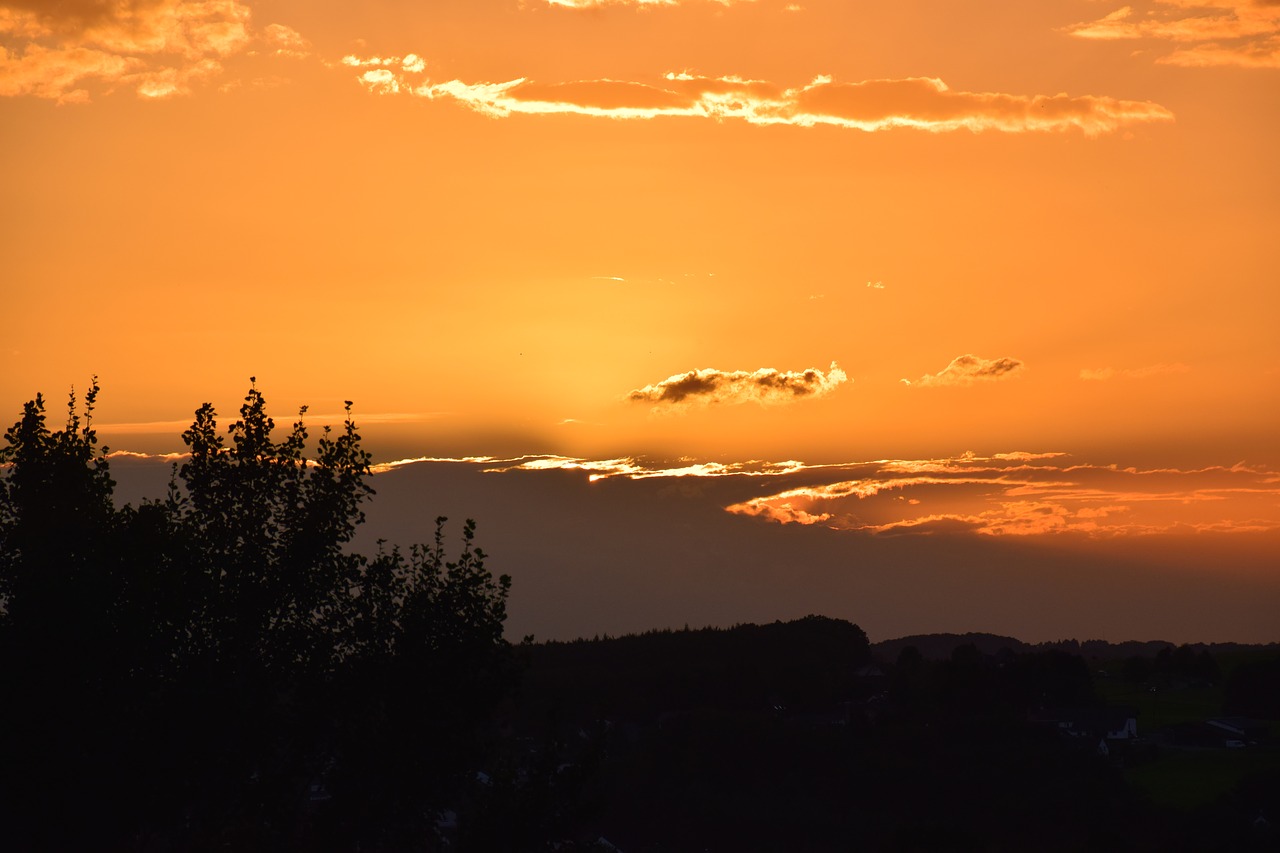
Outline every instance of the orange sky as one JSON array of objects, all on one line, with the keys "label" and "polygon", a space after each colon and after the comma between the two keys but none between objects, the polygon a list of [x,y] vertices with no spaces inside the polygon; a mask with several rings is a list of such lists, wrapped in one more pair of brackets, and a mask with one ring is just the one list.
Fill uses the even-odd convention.
[{"label": "orange sky", "polygon": [[[821,483],[769,482],[734,511],[776,520],[859,518],[858,529],[952,523],[989,533],[1046,533],[1025,514],[1052,516],[1077,534],[1119,535],[1166,529],[1251,530],[1280,528],[1280,166],[1280,5],[1262,0],[1048,0],[1041,2],[766,0],[367,0],[358,4],[313,0],[12,0],[0,3],[0,138],[4,322],[0,404],[13,418],[38,389],[53,397],[100,375],[102,433],[113,449],[179,451],[182,424],[205,399],[231,414],[252,374],[281,417],[304,402],[323,417],[353,398],[376,457],[551,454],[577,464],[633,458],[842,464]],[[874,460],[945,467],[944,480],[892,485],[901,513],[854,494],[780,497],[791,489],[901,477]],[[1036,454],[1034,483],[1006,483],[1003,470],[961,477],[964,455]]]}]

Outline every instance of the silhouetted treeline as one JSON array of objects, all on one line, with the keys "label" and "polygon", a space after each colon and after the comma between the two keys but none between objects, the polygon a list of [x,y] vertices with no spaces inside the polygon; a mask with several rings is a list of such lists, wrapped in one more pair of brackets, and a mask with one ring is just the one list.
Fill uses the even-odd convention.
[{"label": "silhouetted treeline", "polygon": [[522,699],[527,713],[543,706],[552,715],[560,707],[591,710],[597,717],[650,718],[665,712],[691,711],[706,707],[750,709],[776,705],[797,708],[823,707],[849,697],[857,668],[869,662],[869,644],[863,631],[848,622],[813,616],[795,622],[739,626],[730,630],[712,629],[657,631],[592,642],[543,643],[525,651],[538,678],[527,685]]},{"label": "silhouetted treeline", "polygon": [[1054,731],[1029,722],[1024,710],[1047,698],[1084,702],[1093,695],[1084,662],[1059,653],[1025,656],[997,668],[969,645],[944,662],[930,662],[908,651],[897,664],[873,663],[865,636],[857,625],[811,616],[796,622],[718,630],[659,632],[613,639],[539,645],[525,650],[530,662],[522,691],[520,724],[559,744],[561,761],[584,778],[575,821],[629,851],[740,850],[1120,849],[1132,800],[1115,768],[1088,751],[1063,744]]},{"label": "silhouetted treeline", "polygon": [[513,663],[502,633],[509,579],[490,576],[468,522],[460,555],[447,557],[440,524],[428,544],[361,555],[346,550],[369,496],[369,460],[350,415],[338,431],[323,430],[309,458],[303,416],[279,439],[260,391],[250,388],[236,422],[220,431],[211,405],[202,406],[183,438],[190,451],[164,497],[120,509],[114,507],[109,466],[91,423],[98,388],[95,381],[80,412],[73,394],[62,426],[50,429],[41,396],[28,403],[0,449],[0,676],[0,849],[432,849],[440,813],[461,808],[470,780],[484,756],[492,709],[514,682]]},{"label": "silhouetted treeline", "polygon": [[964,634],[939,633],[923,635],[912,635],[874,643],[873,652],[883,660],[895,661],[905,648],[912,647],[924,658],[934,660],[949,659],[957,647],[971,645],[982,653],[992,655],[1003,651],[1018,652],[1029,651],[1033,647],[1015,638],[985,633],[968,633]]},{"label": "silhouetted treeline", "polygon": [[[1226,797],[1194,810],[1152,803],[1126,776],[1128,769],[1183,754],[1158,745],[1157,732],[1140,739],[1118,731],[1138,710],[1108,705],[1085,658],[1061,647],[982,650],[975,643],[953,643],[945,659],[929,659],[913,645],[902,646],[894,660],[875,654],[856,625],[819,616],[788,623],[672,631],[521,647],[527,667],[510,723],[525,745],[525,766],[537,755],[556,794],[556,825],[566,838],[582,841],[602,836],[626,851],[734,850],[1266,850],[1277,838],[1265,821],[1258,823],[1275,763],[1271,746],[1256,747],[1258,771],[1245,773]],[[1195,666],[1200,652],[1172,650],[1165,659],[1185,659]]]},{"label": "silhouetted treeline", "polygon": [[1187,654],[1197,655],[1203,652],[1213,656],[1249,654],[1268,649],[1280,654],[1280,644],[1263,645],[1234,643],[1191,643],[1180,646],[1165,640],[1114,642],[1094,639],[1081,641],[1073,639],[1029,643],[1010,637],[984,633],[936,633],[906,636],[878,642],[872,645],[873,654],[892,661],[906,646],[913,646],[927,659],[948,659],[957,646],[973,645],[984,654],[993,655],[1005,651],[1017,653],[1057,650],[1081,656],[1087,660],[1113,661],[1134,658],[1154,658],[1179,652],[1178,662],[1184,661]]}]

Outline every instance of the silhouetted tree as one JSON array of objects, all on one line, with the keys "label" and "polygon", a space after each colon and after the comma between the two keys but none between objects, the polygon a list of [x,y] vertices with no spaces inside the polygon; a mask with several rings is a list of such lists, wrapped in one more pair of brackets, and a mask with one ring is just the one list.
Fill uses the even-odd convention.
[{"label": "silhouetted tree", "polygon": [[5,613],[0,622],[0,664],[6,697],[0,704],[0,765],[5,767],[0,797],[13,812],[32,819],[49,819],[52,805],[42,793],[56,788],[61,798],[80,798],[95,787],[96,771],[107,758],[102,748],[106,716],[88,716],[85,709],[99,707],[102,694],[120,670],[113,659],[116,643],[111,619],[120,591],[105,544],[113,538],[115,522],[111,477],[90,420],[99,389],[95,379],[85,397],[85,412],[81,415],[73,392],[69,399],[65,424],[59,429],[49,429],[42,395],[25,404],[20,420],[5,433],[5,446],[0,449],[0,587]]},{"label": "silhouetted tree", "polygon": [[253,385],[224,437],[212,406],[204,404],[183,437],[190,451],[163,498],[116,509],[106,456],[90,423],[99,385],[93,381],[81,416],[73,394],[63,428],[49,429],[41,396],[27,404],[0,452],[0,664],[9,693],[0,707],[1,816],[6,837],[25,847],[104,847],[146,841],[179,848],[325,846],[335,849],[430,849],[435,817],[444,808],[461,808],[468,774],[479,769],[490,712],[514,679],[502,630],[510,578],[490,575],[468,521],[460,557],[447,558],[441,517],[432,543],[361,556],[348,550],[369,496],[370,456],[362,447],[348,401],[343,427],[323,432],[310,459],[304,415],[278,440],[262,393]]},{"label": "silhouetted tree", "polygon": [[[45,631],[44,642],[61,642],[67,630],[86,629],[95,622],[93,611],[101,605],[92,595],[100,591],[101,545],[115,519],[111,497],[113,485],[103,452],[98,452],[91,418],[98,391],[96,378],[85,398],[86,411],[81,417],[73,391],[64,428],[54,431],[47,427],[44,400],[40,395],[25,405],[22,417],[4,435],[6,446],[0,449],[0,462],[6,466],[0,485],[3,506],[0,510],[0,592],[6,608],[5,628],[12,636],[34,641]],[[50,604],[64,617],[62,625],[50,624]]]}]

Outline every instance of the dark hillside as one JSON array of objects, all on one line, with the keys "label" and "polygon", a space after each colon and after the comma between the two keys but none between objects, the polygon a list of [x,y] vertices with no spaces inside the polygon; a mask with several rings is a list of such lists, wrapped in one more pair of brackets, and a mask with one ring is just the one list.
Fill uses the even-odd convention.
[{"label": "dark hillside", "polygon": [[935,634],[913,635],[875,643],[872,647],[874,653],[883,660],[895,661],[904,648],[914,646],[924,658],[931,660],[944,660],[950,658],[957,647],[972,644],[981,654],[994,655],[1004,650],[1018,652],[1029,648],[1028,644],[1014,638],[984,633],[973,633],[959,634],[941,633]]},{"label": "dark hillside", "polygon": [[650,721],[665,713],[712,708],[737,711],[760,710],[777,706],[810,710],[830,707],[855,695],[859,669],[869,662],[869,647],[865,634],[854,624],[812,615],[794,622],[737,626],[733,628],[664,631],[587,641],[547,643],[524,648],[530,662],[522,699],[527,714],[566,709],[600,718]]}]

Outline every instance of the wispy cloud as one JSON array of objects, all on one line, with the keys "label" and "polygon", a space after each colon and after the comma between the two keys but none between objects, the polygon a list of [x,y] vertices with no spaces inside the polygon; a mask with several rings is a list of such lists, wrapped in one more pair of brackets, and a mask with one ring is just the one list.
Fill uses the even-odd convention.
[{"label": "wispy cloud", "polygon": [[1126,5],[1096,20],[1067,27],[1067,32],[1076,37],[1100,40],[1151,40],[1171,42],[1180,47],[1158,58],[1156,62],[1186,66],[1232,66],[1262,68],[1280,68],[1280,4],[1272,0],[1153,0],[1137,7]]},{"label": "wispy cloud", "polygon": [[164,453],[149,453],[130,451],[118,451],[107,452],[106,458],[110,459],[171,462],[189,458],[191,453],[180,453],[176,452]]},{"label": "wispy cloud", "polygon": [[289,27],[278,24],[270,24],[265,27],[261,34],[261,42],[276,55],[296,59],[302,59],[311,55],[312,45],[298,32]]},{"label": "wispy cloud", "polygon": [[1243,465],[1186,470],[1121,468],[1088,464],[1063,464],[1059,454],[1008,453],[985,457],[969,454],[954,459],[881,461],[828,467],[825,481],[799,486],[729,505],[727,511],[774,521],[887,534],[971,531],[976,534],[1021,536],[1068,533],[1090,536],[1110,536],[1173,532],[1247,532],[1280,529],[1280,482],[1275,471]]},{"label": "wispy cloud", "polygon": [[788,88],[768,82],[737,77],[707,77],[673,72],[653,81],[603,79],[547,83],[522,78],[498,83],[435,82],[406,67],[400,59],[349,57],[343,63],[363,70],[358,79],[370,92],[382,95],[406,94],[431,100],[450,100],[496,119],[516,114],[549,115],[573,114],[615,119],[645,119],[679,117],[742,121],[755,125],[830,126],[868,131],[908,128],[939,132],[959,130],[1017,132],[1080,130],[1091,137],[1136,123],[1170,121],[1174,114],[1159,104],[1099,96],[1039,95],[957,92],[937,78],[910,78],[842,83],[823,75],[802,86]]},{"label": "wispy cloud", "polygon": [[904,384],[928,387],[966,385],[981,381],[989,381],[1014,377],[1025,367],[1020,360],[1008,357],[993,359],[985,359],[972,354],[967,354],[956,357],[942,370],[935,374],[926,374],[914,382],[906,379],[901,380]]},{"label": "wispy cloud", "polygon": [[380,472],[421,461],[470,463],[489,473],[574,471],[595,482],[609,479],[701,481],[698,492],[714,497],[727,512],[774,523],[809,525],[882,536],[948,534],[1015,537],[1057,535],[1099,538],[1166,533],[1232,534],[1280,530],[1280,471],[1246,463],[1190,469],[1124,467],[1078,461],[1063,452],[1010,451],[985,455],[967,452],[951,457],[815,464],[794,461],[701,462],[687,459],[671,461],[631,457],[594,459],[549,455],[491,458],[405,460],[374,467]]},{"label": "wispy cloud", "polygon": [[591,481],[613,478],[641,479],[696,477],[720,478],[731,477],[773,477],[812,469],[803,463],[793,460],[774,462],[754,460],[739,463],[699,462],[684,461],[680,464],[657,464],[633,457],[596,460],[558,456],[533,456],[510,460],[492,460],[486,472],[501,473],[514,470],[536,471],[541,470],[575,470],[587,472]]},{"label": "wispy cloud", "polygon": [[562,470],[586,472],[591,481],[613,478],[642,479],[690,477],[768,477],[821,468],[795,461],[771,462],[754,460],[738,463],[701,463],[686,461],[677,464],[655,463],[633,457],[623,457],[596,460],[567,456],[534,454],[511,457],[475,456],[454,458],[446,457],[415,457],[372,465],[373,473],[381,473],[417,463],[449,463],[481,465],[486,473],[504,473],[514,471],[541,471]]},{"label": "wispy cloud", "polygon": [[109,93],[119,86],[131,87],[139,97],[154,99],[187,94],[197,85],[222,75],[227,58],[255,51],[281,57],[300,58],[309,55],[310,45],[297,31],[275,23],[257,32],[252,28],[250,7],[238,0],[79,0],[59,3],[13,0],[0,4],[0,34],[10,45],[0,45],[0,96],[32,96],[70,103],[89,101],[93,90]]},{"label": "wispy cloud", "polygon": [[573,9],[592,9],[606,7],[634,7],[639,8],[672,7],[682,5],[693,5],[697,3],[707,3],[724,6],[730,6],[739,3],[751,3],[757,0],[539,0],[543,4],[554,7]]},{"label": "wispy cloud", "polygon": [[504,459],[496,457],[486,456],[452,457],[439,457],[422,456],[404,458],[370,465],[370,469],[373,474],[385,473],[404,467],[427,463],[475,464],[483,465],[504,464],[516,464],[523,460],[533,457],[522,457],[511,459]]},{"label": "wispy cloud", "polygon": [[724,371],[707,368],[674,375],[661,381],[630,392],[627,399],[636,402],[646,402],[665,407],[720,403],[729,404],[753,402],[764,405],[786,403],[805,398],[822,396],[829,393],[849,378],[833,361],[827,372],[812,368],[800,371],[781,371],[767,367],[754,371]]},{"label": "wispy cloud", "polygon": [[1191,369],[1187,365],[1180,363],[1161,363],[1136,368],[1120,369],[1109,367],[1093,369],[1082,369],[1079,374],[1079,379],[1087,381],[1105,381],[1115,379],[1142,379],[1154,376],[1187,372]]},{"label": "wispy cloud", "polygon": [[1235,44],[1206,43],[1179,50],[1160,60],[1161,62],[1189,67],[1234,66],[1249,68],[1280,68],[1280,34],[1264,38],[1254,39]]}]

